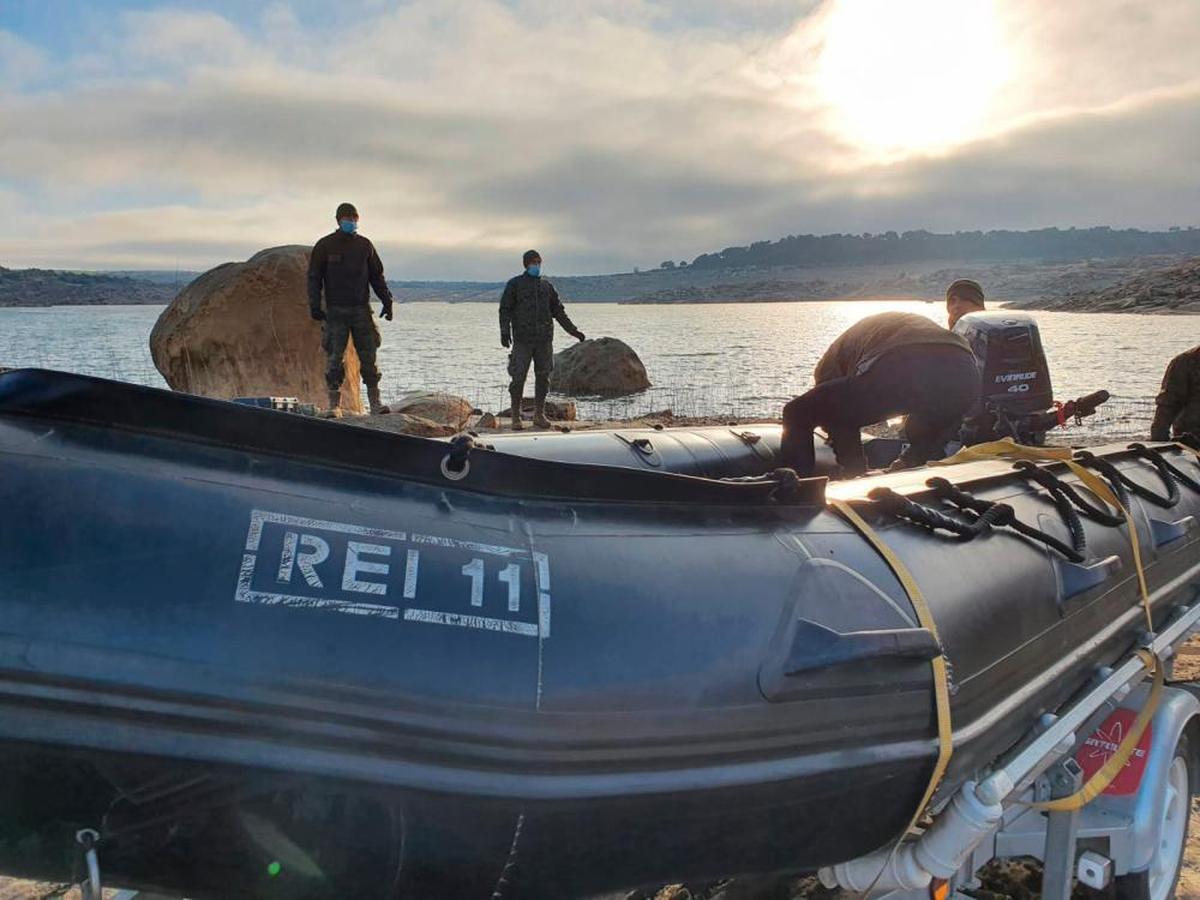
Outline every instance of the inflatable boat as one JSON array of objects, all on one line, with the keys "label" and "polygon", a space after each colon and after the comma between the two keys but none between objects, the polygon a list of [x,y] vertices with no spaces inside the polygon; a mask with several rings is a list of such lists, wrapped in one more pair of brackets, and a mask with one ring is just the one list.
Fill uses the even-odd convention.
[{"label": "inflatable boat", "polygon": [[[944,660],[953,747],[939,797],[976,775],[1194,594],[1200,573],[1200,465],[1181,444],[1092,447],[1073,461],[988,459],[835,483],[779,470],[774,426],[508,437],[447,443],[62,373],[17,369],[0,377],[0,872],[57,881],[80,876],[79,833],[89,834],[108,882],[195,897],[581,897],[641,884],[772,870],[816,870],[882,848],[903,832],[926,793],[939,752],[936,660]],[[920,584],[927,621],[881,546]],[[1110,487],[1127,516],[1080,482],[1084,470]]]}]

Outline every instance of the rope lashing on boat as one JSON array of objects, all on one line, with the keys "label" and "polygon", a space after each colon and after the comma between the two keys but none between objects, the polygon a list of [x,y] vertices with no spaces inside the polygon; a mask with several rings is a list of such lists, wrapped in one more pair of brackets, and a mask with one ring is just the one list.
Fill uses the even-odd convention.
[{"label": "rope lashing on boat", "polygon": [[1074,456],[1084,465],[1103,473],[1111,481],[1117,481],[1131,493],[1161,508],[1170,509],[1177,504],[1180,496],[1178,484],[1169,471],[1163,468],[1161,459],[1153,455],[1146,457],[1154,466],[1166,490],[1166,496],[1161,495],[1131,479],[1108,461],[1095,456],[1091,451],[1081,450]]},{"label": "rope lashing on boat", "polygon": [[[937,729],[938,755],[926,788],[907,827],[903,831],[892,849],[893,856],[907,833],[916,826],[945,774],[953,751],[949,677],[946,657],[943,652],[931,660]],[[940,644],[936,621],[919,585],[908,568],[882,538],[848,502],[831,497],[828,502],[880,555],[899,581],[915,612],[920,626],[928,630]]]},{"label": "rope lashing on boat", "polygon": [[[1006,526],[1025,537],[1042,543],[1059,553],[1073,563],[1083,563],[1086,546],[1082,526],[1073,510],[1062,506],[1064,500],[1056,497],[1056,503],[1072,534],[1072,545],[1067,544],[1055,537],[1018,519],[1010,505],[979,498],[955,486],[945,478],[935,477],[925,482],[941,500],[957,508],[961,512],[977,516],[972,526],[986,519],[991,526]],[[998,514],[992,515],[994,510],[1006,510]],[[979,528],[978,533],[991,529]]]},{"label": "rope lashing on boat", "polygon": [[[1002,440],[966,447],[946,459],[931,462],[930,466],[950,466],[968,462],[1001,459],[1058,462],[1066,465],[1085,487],[1111,508],[1119,511],[1126,527],[1138,583],[1140,599],[1150,632],[1154,631],[1150,597],[1143,564],[1137,527],[1127,502],[1123,503],[1111,486],[1103,479],[1072,457],[1070,448],[1031,447],[1017,444],[1009,438]],[[1111,467],[1111,463],[1092,455],[1092,459]],[[1126,485],[1125,479],[1117,477],[1115,481]]]},{"label": "rope lashing on boat", "polygon": [[[1177,481],[1195,492],[1200,493],[1200,483],[1175,466],[1163,456],[1159,449],[1151,447],[1136,441],[1128,446],[1139,456],[1153,462],[1160,470],[1168,473]],[[1197,452],[1188,448],[1191,453],[1195,454]]]},{"label": "rope lashing on boat", "polygon": [[803,480],[793,468],[777,468],[770,473],[769,478],[777,481],[779,486],[773,496],[776,500],[787,502],[803,497],[805,493],[802,487]]},{"label": "rope lashing on boat", "polygon": [[1165,666],[1150,650],[1142,649],[1136,652],[1147,670],[1153,673],[1153,679],[1148,697],[1131,726],[1113,754],[1088,780],[1077,792],[1069,796],[1045,802],[1032,804],[1033,808],[1045,811],[1073,811],[1081,808],[1102,794],[1122,771],[1134,752],[1159,705],[1165,681]]},{"label": "rope lashing on boat", "polygon": [[771,495],[771,499],[780,502],[787,503],[807,500],[811,495],[804,486],[804,482],[809,479],[801,478],[793,468],[779,467],[764,475],[724,477],[719,480],[723,483],[746,484],[776,484],[777,488]]},{"label": "rope lashing on boat", "polygon": [[1011,505],[981,499],[957,488],[944,478],[935,478],[925,482],[938,496],[971,517],[971,521],[965,522],[897,493],[888,487],[876,487],[868,495],[887,514],[924,528],[948,532],[965,541],[972,540],[996,527],[1006,526],[1059,552],[1073,563],[1084,563],[1085,541],[1084,528],[1066,498],[1056,498],[1055,502],[1068,525],[1074,546],[1066,544],[1053,535],[1018,520]]}]

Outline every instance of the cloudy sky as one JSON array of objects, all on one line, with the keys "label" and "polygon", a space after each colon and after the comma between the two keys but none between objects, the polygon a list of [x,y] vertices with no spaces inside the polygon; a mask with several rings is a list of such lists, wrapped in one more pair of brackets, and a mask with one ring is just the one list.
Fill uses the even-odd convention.
[{"label": "cloudy sky", "polygon": [[502,278],[517,269],[520,251],[536,245],[553,273],[615,272],[790,233],[1110,224],[1149,227],[1200,224],[1200,0],[533,0],[316,0],[148,2],[117,0],[0,0],[0,264],[93,268],[203,268],[281,243],[310,243],[329,229],[337,202],[354,201],[393,278]]}]

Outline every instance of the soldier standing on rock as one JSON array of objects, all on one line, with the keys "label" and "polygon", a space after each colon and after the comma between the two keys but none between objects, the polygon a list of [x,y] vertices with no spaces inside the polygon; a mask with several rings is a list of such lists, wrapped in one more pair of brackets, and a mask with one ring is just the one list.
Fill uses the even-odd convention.
[{"label": "soldier standing on rock", "polygon": [[502,347],[510,349],[508,370],[511,380],[510,387],[512,430],[522,430],[521,401],[531,360],[535,371],[535,411],[533,422],[536,427],[547,428],[551,425],[545,415],[545,404],[553,362],[553,320],[557,320],[563,329],[580,341],[586,337],[569,318],[553,285],[541,277],[541,255],[535,250],[528,250],[523,256],[524,272],[508,281],[500,300],[499,317]]},{"label": "soldier standing on rock", "polygon": [[[329,395],[329,417],[342,417],[340,390],[345,377],[344,354],[348,340],[352,339],[360,362],[362,380],[366,386],[371,414],[382,414],[390,411],[382,402],[379,389],[380,373],[376,364],[376,352],[382,340],[372,316],[369,300],[371,287],[383,304],[380,316],[391,322],[393,315],[393,297],[386,282],[381,261],[371,241],[357,233],[358,213],[353,204],[341,203],[336,210],[337,230],[320,239],[313,248],[308,273],[308,291],[311,317],[324,323],[322,346],[327,358],[326,378]],[[322,291],[326,308],[322,310]]]}]

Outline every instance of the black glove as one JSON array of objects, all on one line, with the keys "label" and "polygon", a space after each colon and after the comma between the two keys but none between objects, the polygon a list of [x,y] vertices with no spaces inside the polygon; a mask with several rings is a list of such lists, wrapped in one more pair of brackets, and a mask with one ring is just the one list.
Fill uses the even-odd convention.
[{"label": "black glove", "polygon": [[501,334],[501,343],[502,347],[507,349],[511,347],[511,338],[509,334]]},{"label": "black glove", "polygon": [[388,321],[393,321],[393,308],[391,304],[387,304],[382,307],[380,314],[380,317]]},{"label": "black glove", "polygon": [[310,308],[310,314],[312,319],[316,321],[326,321],[326,315],[325,311],[319,308]]},{"label": "black glove", "polygon": [[580,331],[576,331],[573,336],[579,341],[581,342],[586,340],[585,334]]}]

